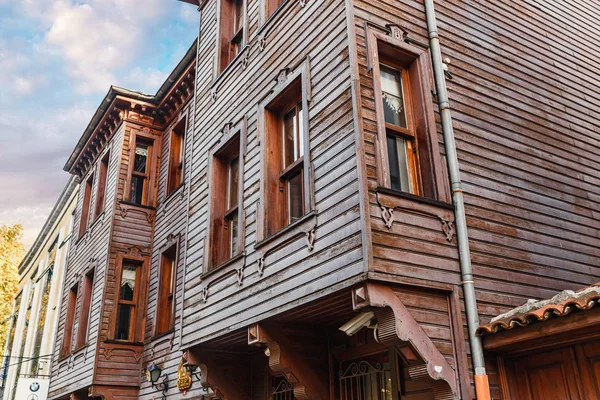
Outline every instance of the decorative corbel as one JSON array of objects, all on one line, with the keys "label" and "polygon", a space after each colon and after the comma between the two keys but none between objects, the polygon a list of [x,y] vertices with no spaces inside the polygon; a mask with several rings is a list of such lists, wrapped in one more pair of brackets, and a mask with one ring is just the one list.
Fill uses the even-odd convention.
[{"label": "decorative corbel", "polygon": [[246,53],[243,58],[242,61],[242,69],[245,70],[247,69],[249,65],[250,53],[250,46],[246,51]]},{"label": "decorative corbel", "polygon": [[309,0],[301,0],[299,1],[301,8],[304,8],[306,5],[308,1]]},{"label": "decorative corbel", "polygon": [[265,257],[266,256],[262,255],[258,257],[257,261],[257,265],[258,273],[259,277],[262,277],[264,273],[265,263]]},{"label": "decorative corbel", "polygon": [[259,42],[259,51],[261,52],[265,50],[266,46],[266,36],[265,38],[264,36],[260,38],[258,44]]},{"label": "decorative corbel", "polygon": [[316,225],[315,225],[306,232],[306,237],[308,249],[310,251],[312,251],[314,247],[314,242],[316,238]]},{"label": "decorative corbel", "polygon": [[243,266],[237,269],[236,270],[236,275],[239,287],[243,285],[244,273],[244,268]]},{"label": "decorative corbel", "polygon": [[383,205],[379,205],[382,211],[382,218],[387,228],[390,229],[392,228],[394,221],[394,208],[392,207],[387,207]]},{"label": "decorative corbel", "polygon": [[209,295],[209,291],[208,287],[204,287],[200,292],[201,300],[204,303],[206,303]]},{"label": "decorative corbel", "polygon": [[442,230],[446,236],[446,241],[451,242],[455,233],[454,227],[453,225],[454,221],[452,220],[447,220],[442,217],[443,216],[438,216],[442,225]]},{"label": "decorative corbel", "polygon": [[221,131],[222,132],[224,136],[228,136],[230,134],[233,124],[232,122],[228,122],[226,123],[225,123]]},{"label": "decorative corbel", "polygon": [[214,103],[217,99],[217,92],[216,88],[213,88],[211,92],[211,97]]}]

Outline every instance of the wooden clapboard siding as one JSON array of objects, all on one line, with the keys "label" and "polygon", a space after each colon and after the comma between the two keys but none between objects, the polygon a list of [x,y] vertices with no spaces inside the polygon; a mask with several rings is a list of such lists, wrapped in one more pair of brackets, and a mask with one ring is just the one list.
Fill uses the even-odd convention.
[{"label": "wooden clapboard siding", "polygon": [[[110,240],[110,258],[104,284],[104,293],[105,299],[101,312],[101,321],[100,342],[98,346],[98,353],[94,376],[94,384],[101,385],[114,385],[139,387],[143,345],[138,341],[134,344],[111,341],[111,323],[114,315],[119,284],[117,275],[119,256],[131,253],[146,256],[151,256],[154,228],[155,212],[153,208],[137,206],[125,203],[130,160],[133,156],[132,135],[146,128],[132,121],[126,121],[121,149],[121,160],[119,172],[119,184],[117,194],[117,205],[115,209],[113,227]],[[157,167],[154,163],[154,152],[161,151],[161,142],[157,136],[152,151],[152,158],[149,162],[150,174],[154,174]],[[138,304],[137,312],[146,315],[147,304],[147,300]],[[142,278],[139,290],[147,292],[149,284],[146,276]],[[151,185],[152,179],[148,183],[148,190],[155,192],[156,188]]]},{"label": "wooden clapboard siding", "polygon": [[[177,369],[181,356],[179,331],[181,327],[181,306],[183,298],[183,291],[187,217],[189,177],[189,165],[191,152],[185,151],[183,185],[172,193],[167,195],[171,141],[171,130],[178,122],[176,117],[174,122],[164,131],[160,156],[162,161],[160,167],[158,183],[158,202],[154,225],[154,230],[152,240],[153,247],[152,251],[144,341],[144,352],[142,362],[143,367],[155,361],[163,369],[163,373],[173,376],[177,376]],[[155,337],[156,319],[159,286],[159,278],[162,253],[173,244],[177,245],[175,293],[174,331]],[[192,133],[193,101],[184,105],[179,113],[187,118],[188,128],[185,133],[185,148],[188,149],[192,142]],[[152,399],[160,395],[160,391],[144,381],[140,386],[139,399]],[[180,393],[174,384],[169,390],[174,393]]]},{"label": "wooden clapboard siding", "polygon": [[[443,57],[449,57],[451,78],[447,80],[464,191],[479,310],[483,321],[533,298],[547,298],[564,289],[575,289],[596,282],[600,276],[599,219],[599,129],[600,85],[595,68],[600,60],[599,30],[593,21],[600,11],[595,4],[570,1],[470,1],[435,1]],[[355,19],[367,168],[369,180],[374,261],[371,268],[394,276],[396,281],[417,282],[421,279],[452,285],[460,283],[455,243],[446,243],[436,235],[435,220],[396,209],[394,227],[389,231],[383,223],[374,192],[377,185],[375,146],[376,125],[371,74],[366,70],[364,21],[383,26],[392,23],[401,25],[413,40],[428,42],[423,2],[414,0],[383,0],[375,3],[354,0]],[[489,363],[494,398],[500,398],[494,363]],[[438,124],[440,155],[444,154],[437,105],[432,103]]]},{"label": "wooden clapboard siding", "polygon": [[[189,224],[183,323],[182,346],[187,347],[236,328],[242,327],[350,284],[363,273],[362,248],[356,149],[350,80],[345,5],[341,2],[307,2],[305,8],[290,0],[262,27],[259,18],[259,0],[248,1],[249,30],[248,67],[243,71],[241,64],[244,53],[214,82],[213,56],[216,50],[216,1],[209,1],[202,10],[202,32],[198,47],[197,70],[197,103],[194,121]],[[312,99],[309,103],[309,133],[317,215],[316,238],[313,251],[308,250],[304,233],[271,251],[268,243],[256,249],[261,170],[258,119],[258,104],[274,87],[275,79],[282,68],[292,68],[306,57],[310,57]],[[247,120],[246,154],[244,164],[245,259],[236,265],[246,262],[241,286],[230,268],[225,268],[202,279],[205,239],[208,234],[207,217],[209,197],[207,175],[209,151],[219,142],[223,125],[228,122],[236,124],[245,116]],[[264,276],[258,276],[257,260],[266,250]],[[208,302],[202,302],[201,290],[209,284]],[[262,52],[257,44],[264,37],[266,41]]]},{"label": "wooden clapboard siding", "polygon": [[[107,173],[105,203],[105,211],[90,227],[85,236],[79,239],[73,238],[70,246],[64,282],[63,298],[61,302],[56,344],[54,350],[54,357],[50,390],[50,397],[55,397],[67,394],[90,385],[92,381],[101,320],[100,316],[103,300],[103,283],[108,261],[108,247],[112,223],[112,214],[114,210],[119,167],[121,158],[120,151],[124,133],[122,125],[106,146],[110,152],[109,168]],[[91,306],[91,311],[88,327],[89,332],[87,346],[68,357],[60,360],[59,355],[65,329],[66,313],[69,290],[75,283],[81,283],[81,279],[93,266],[95,270],[95,280]],[[74,219],[74,226],[78,226],[78,222],[81,217],[82,196],[79,197]],[[77,304],[74,332],[76,331],[81,300]],[[94,205],[96,191],[94,186],[91,204]]]}]

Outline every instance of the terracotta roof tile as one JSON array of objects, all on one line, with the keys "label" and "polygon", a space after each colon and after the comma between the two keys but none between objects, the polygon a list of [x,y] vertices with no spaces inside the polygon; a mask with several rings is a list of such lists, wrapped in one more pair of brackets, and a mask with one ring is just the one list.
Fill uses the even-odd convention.
[{"label": "terracotta roof tile", "polygon": [[477,331],[477,335],[482,336],[482,335],[491,334],[504,330],[509,330],[519,326],[525,326],[535,322],[547,320],[554,317],[562,317],[569,314],[573,311],[582,310],[588,310],[596,306],[600,301],[600,282],[576,292],[571,290],[566,290],[549,299],[540,301],[534,300],[530,300],[525,304],[505,313],[493,318],[489,324],[479,327]]}]

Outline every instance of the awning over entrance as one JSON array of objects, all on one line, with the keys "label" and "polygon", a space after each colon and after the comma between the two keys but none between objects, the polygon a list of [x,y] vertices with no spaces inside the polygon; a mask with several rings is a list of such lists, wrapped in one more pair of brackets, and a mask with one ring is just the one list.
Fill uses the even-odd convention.
[{"label": "awning over entrance", "polygon": [[525,326],[535,322],[544,321],[552,318],[565,316],[575,311],[585,311],[594,308],[600,302],[600,282],[576,292],[569,290],[563,291],[550,299],[538,301],[534,300],[530,300],[525,304],[510,311],[493,318],[489,324],[481,326],[476,333],[481,336],[495,333],[505,330],[510,330],[516,327]]}]

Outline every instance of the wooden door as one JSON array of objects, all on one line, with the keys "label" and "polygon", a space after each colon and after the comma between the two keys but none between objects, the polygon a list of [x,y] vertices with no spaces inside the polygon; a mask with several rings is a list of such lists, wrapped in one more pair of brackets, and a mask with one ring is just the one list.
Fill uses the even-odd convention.
[{"label": "wooden door", "polygon": [[600,342],[593,342],[577,346],[576,349],[577,358],[581,375],[581,380],[586,393],[586,399],[600,399]]},{"label": "wooden door", "polygon": [[581,385],[576,368],[574,348],[566,348],[538,354],[525,356],[510,360],[507,364],[509,376],[509,384],[512,400],[583,400]]},{"label": "wooden door", "polygon": [[600,399],[600,343],[596,342],[548,350],[540,353],[523,355],[506,360],[506,380],[508,385],[510,400],[593,400]]}]

